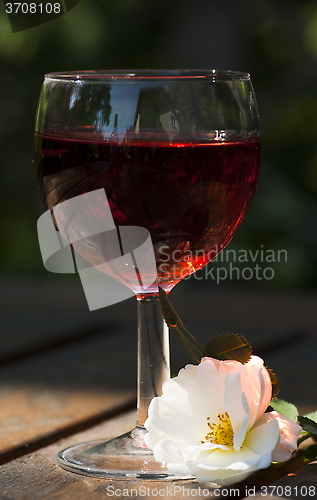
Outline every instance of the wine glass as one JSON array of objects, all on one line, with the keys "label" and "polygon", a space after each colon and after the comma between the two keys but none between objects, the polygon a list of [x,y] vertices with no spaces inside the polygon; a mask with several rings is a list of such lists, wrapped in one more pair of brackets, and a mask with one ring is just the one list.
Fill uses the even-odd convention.
[{"label": "wine glass", "polygon": [[[173,478],[162,463],[157,463],[143,441],[148,406],[152,398],[161,394],[162,383],[170,377],[168,331],[161,315],[158,293],[158,285],[167,293],[182,279],[198,270],[211,260],[229,243],[248,210],[255,192],[259,176],[261,143],[258,111],[249,74],[241,72],[208,70],[154,70],[118,71],[53,72],[45,76],[37,112],[35,136],[35,155],[36,175],[42,202],[50,214],[65,246],[71,245],[75,258],[82,257],[87,269],[97,269],[100,275],[110,275],[136,294],[138,306],[138,338],[137,425],[133,431],[110,441],[101,441],[74,446],[59,453],[58,460],[61,466],[70,471],[101,477],[118,478]],[[143,249],[137,255],[136,248]]]}]

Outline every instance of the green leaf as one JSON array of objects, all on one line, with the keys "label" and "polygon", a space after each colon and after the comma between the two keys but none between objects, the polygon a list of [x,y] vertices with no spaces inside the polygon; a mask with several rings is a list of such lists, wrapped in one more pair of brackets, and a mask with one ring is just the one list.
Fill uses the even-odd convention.
[{"label": "green leaf", "polygon": [[173,306],[168,296],[164,290],[160,287],[158,287],[159,291],[159,297],[162,314],[166,323],[170,328],[174,328],[176,327],[178,322],[182,322],[177,312]]},{"label": "green leaf", "polygon": [[203,356],[203,352],[201,347],[195,338],[186,327],[175,309],[172,304],[165,291],[159,286],[159,297],[162,314],[165,321],[171,330],[175,331],[177,335],[179,341],[182,346],[187,353],[194,361],[199,363]]},{"label": "green leaf", "polygon": [[317,423],[317,411],[304,415],[306,416],[304,417],[306,417],[313,421]]},{"label": "green leaf", "polygon": [[275,399],[279,391],[279,382],[277,377],[273,371],[273,370],[266,367],[268,372],[271,379],[272,387],[272,398]]},{"label": "green leaf", "polygon": [[317,441],[317,423],[309,418],[304,416],[299,416],[298,419],[299,424],[300,424],[304,431],[308,432],[315,441]]},{"label": "green leaf", "polygon": [[198,348],[194,342],[189,338],[185,335],[189,332],[180,326],[175,327],[177,328],[169,328],[175,332],[179,341],[181,345],[185,351],[191,358],[194,362],[199,363],[200,363],[202,357],[202,351],[200,347]]},{"label": "green leaf", "polygon": [[310,461],[315,459],[316,457],[317,459],[317,444],[313,444],[306,449],[304,453],[304,459]]},{"label": "green leaf", "polygon": [[248,362],[250,358],[252,353],[252,349],[248,341],[242,336],[231,333],[223,334],[213,338],[206,345],[203,350],[203,355],[222,360],[235,360],[240,362],[244,364]]},{"label": "green leaf", "polygon": [[297,422],[298,418],[298,411],[295,405],[291,403],[289,403],[281,399],[275,398],[270,402],[270,406],[274,408],[273,409],[281,414],[286,417],[295,422]]}]

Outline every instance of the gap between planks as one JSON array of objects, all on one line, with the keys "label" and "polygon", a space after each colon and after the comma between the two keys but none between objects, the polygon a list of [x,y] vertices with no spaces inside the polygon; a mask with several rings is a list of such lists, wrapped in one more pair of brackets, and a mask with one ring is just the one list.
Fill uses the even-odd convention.
[{"label": "gap between planks", "polygon": [[0,465],[3,465],[13,460],[21,457],[27,454],[32,453],[40,449],[56,442],[61,439],[66,438],[95,426],[103,422],[135,409],[136,405],[136,398],[131,397],[128,401],[112,409],[110,409],[78,422],[68,425],[62,429],[58,429],[53,432],[30,441],[26,444],[18,446],[6,452],[0,453]]}]

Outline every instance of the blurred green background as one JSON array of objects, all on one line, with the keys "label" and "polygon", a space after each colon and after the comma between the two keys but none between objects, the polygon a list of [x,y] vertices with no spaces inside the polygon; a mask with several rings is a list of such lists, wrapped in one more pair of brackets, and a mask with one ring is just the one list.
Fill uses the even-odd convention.
[{"label": "blurred green background", "polygon": [[66,70],[132,68],[211,68],[248,71],[251,75],[260,111],[263,139],[263,166],[258,191],[248,216],[228,248],[237,250],[286,249],[288,262],[273,263],[275,279],[258,281],[257,285],[282,288],[316,288],[317,281],[317,2],[304,0],[228,0],[224,3],[213,0],[80,0],[77,6],[60,18],[24,31],[13,33],[2,2],[0,6],[0,122],[1,258],[0,277],[67,279],[63,276],[48,275],[43,266],[38,245],[36,223],[43,210],[40,203],[32,165],[34,116],[43,77],[46,72]]}]

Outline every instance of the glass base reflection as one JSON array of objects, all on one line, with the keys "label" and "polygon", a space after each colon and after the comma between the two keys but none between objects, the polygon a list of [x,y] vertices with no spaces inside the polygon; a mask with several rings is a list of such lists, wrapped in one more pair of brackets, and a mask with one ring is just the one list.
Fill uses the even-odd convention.
[{"label": "glass base reflection", "polygon": [[112,479],[149,479],[162,480],[193,479],[193,476],[176,476],[172,474],[166,469],[165,464],[155,461],[152,451],[147,448],[144,442],[145,429],[136,427],[135,429],[116,438],[106,441],[97,441],[84,443],[70,447],[60,452],[57,457],[58,464],[66,470],[88,476]]}]

